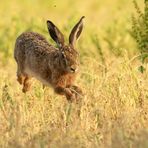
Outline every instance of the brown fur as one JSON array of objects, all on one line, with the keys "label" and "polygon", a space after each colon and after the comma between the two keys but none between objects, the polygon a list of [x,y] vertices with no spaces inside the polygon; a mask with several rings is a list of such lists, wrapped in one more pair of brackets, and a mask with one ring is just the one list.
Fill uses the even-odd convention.
[{"label": "brown fur", "polygon": [[69,45],[65,45],[64,41],[64,37],[63,35],[59,30],[51,21],[47,21],[48,29],[49,33],[52,38],[57,44],[60,47],[56,48],[48,43],[46,39],[41,35],[37,33],[31,32],[26,32],[21,34],[16,40],[15,48],[14,52],[14,56],[17,63],[17,79],[20,84],[24,86],[23,87],[22,91],[25,93],[30,89],[31,85],[31,78],[34,77],[38,79],[45,85],[49,85],[53,87],[56,93],[63,95],[65,95],[68,100],[76,99],[78,96],[78,94],[82,95],[82,93],[81,89],[74,85],[73,84],[76,76],[76,72],[79,65],[78,58],[78,54],[76,50],[74,48],[75,41],[79,36],[81,32],[83,27],[83,23],[82,21],[84,17],[83,16],[77,24],[76,24],[71,32],[69,39]]}]

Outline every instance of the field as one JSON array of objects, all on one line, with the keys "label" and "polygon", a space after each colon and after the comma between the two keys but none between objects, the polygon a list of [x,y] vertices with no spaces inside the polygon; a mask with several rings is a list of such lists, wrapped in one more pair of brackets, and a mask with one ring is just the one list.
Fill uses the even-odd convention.
[{"label": "field", "polygon": [[[3,148],[80,148],[148,148],[148,67],[147,63],[144,64],[145,70],[142,74],[138,69],[141,64],[138,47],[131,33],[132,28],[132,24],[131,20],[132,16],[136,11],[132,1],[124,0],[92,0],[88,1],[84,0],[78,1],[66,0],[62,1],[54,0],[53,1],[47,0],[14,0],[12,1],[6,0],[1,2],[0,9],[0,14],[1,18],[0,23],[0,147]],[[85,17],[84,29],[77,44],[78,51],[80,54],[80,71],[75,83],[82,88],[85,95],[78,103],[74,102],[70,103],[62,96],[55,94],[52,88],[47,88],[43,89],[41,83],[34,79],[33,83],[32,90],[26,94],[22,93],[22,88],[16,80],[16,63],[13,57],[14,47],[15,41],[18,35],[26,30],[33,31],[43,34],[48,39],[50,43],[55,44],[48,34],[46,24],[46,20],[52,20],[61,30],[67,39],[72,28],[83,14]],[[141,10],[144,10],[144,0],[136,0]]]}]

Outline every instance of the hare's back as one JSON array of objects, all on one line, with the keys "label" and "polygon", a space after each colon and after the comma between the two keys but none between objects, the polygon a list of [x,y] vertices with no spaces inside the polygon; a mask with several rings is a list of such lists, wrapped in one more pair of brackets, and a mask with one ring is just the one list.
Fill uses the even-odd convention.
[{"label": "hare's back", "polygon": [[43,36],[38,33],[32,32],[26,32],[24,33],[23,33],[17,38],[16,45],[18,49],[19,50],[23,50],[23,52],[29,52],[27,51],[31,52],[30,51],[39,53],[42,52],[40,53],[46,52],[50,52],[54,50],[53,46],[51,46]]}]

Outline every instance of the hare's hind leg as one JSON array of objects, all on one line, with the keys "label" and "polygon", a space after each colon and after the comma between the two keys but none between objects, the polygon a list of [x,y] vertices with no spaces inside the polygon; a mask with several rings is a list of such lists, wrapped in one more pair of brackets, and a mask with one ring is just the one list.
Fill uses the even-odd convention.
[{"label": "hare's hind leg", "polygon": [[18,63],[17,72],[17,80],[20,84],[21,85],[24,83],[25,75],[24,76],[23,71],[20,65]]},{"label": "hare's hind leg", "polygon": [[17,81],[22,85],[24,81],[24,76],[22,75],[17,75]]},{"label": "hare's hind leg", "polygon": [[22,92],[23,91],[25,93],[30,90],[31,86],[31,81],[30,83],[31,78],[31,76],[30,78],[27,74],[24,79],[23,86]]},{"label": "hare's hind leg", "polygon": [[21,63],[18,63],[17,72],[17,80],[22,86],[23,84],[23,89],[21,90],[25,93],[29,90],[31,86],[31,82],[30,81],[31,77],[30,77],[24,72],[24,68],[23,63],[19,64]]}]

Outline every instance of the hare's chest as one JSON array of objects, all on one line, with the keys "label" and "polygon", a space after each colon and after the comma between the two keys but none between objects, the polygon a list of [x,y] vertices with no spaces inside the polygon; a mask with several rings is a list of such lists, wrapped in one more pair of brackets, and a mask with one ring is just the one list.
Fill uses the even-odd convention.
[{"label": "hare's chest", "polygon": [[65,87],[70,86],[74,83],[75,75],[67,74],[66,75],[62,75],[58,76],[55,77],[55,74],[53,80],[53,84],[57,86],[57,85],[60,86]]},{"label": "hare's chest", "polygon": [[69,75],[66,77],[66,86],[69,86],[73,84],[75,79],[75,75],[73,74]]}]

